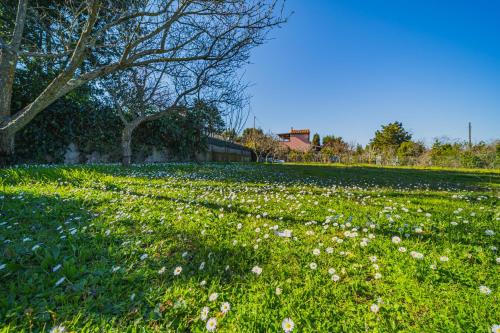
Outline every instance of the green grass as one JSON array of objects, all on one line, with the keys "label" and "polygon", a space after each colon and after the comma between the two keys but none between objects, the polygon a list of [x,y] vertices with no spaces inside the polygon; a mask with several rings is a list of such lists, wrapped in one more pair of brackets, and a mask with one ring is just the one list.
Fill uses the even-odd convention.
[{"label": "green grass", "polygon": [[[359,166],[217,164],[169,164],[153,166],[137,166],[126,169],[116,166],[63,167],[23,167],[0,170],[0,332],[47,332],[60,325],[68,331],[103,332],[198,332],[207,331],[199,314],[204,306],[211,308],[208,316],[217,318],[217,332],[282,332],[282,320],[290,317],[295,324],[294,332],[490,332],[493,325],[500,324],[500,276],[499,254],[500,214],[497,206],[500,186],[500,171],[392,168]],[[292,238],[276,236],[275,230],[291,230]],[[220,310],[222,302],[229,302],[231,310],[223,315]],[[251,271],[255,265],[263,269],[259,276]],[[412,258],[412,251],[423,254],[423,259]],[[489,294],[480,292],[480,285],[492,290]],[[218,293],[217,301],[208,300],[211,293]],[[340,280],[332,281],[331,267]],[[172,274],[177,266],[183,269],[179,275]],[[394,235],[402,239],[398,245],[392,241]],[[379,312],[370,311],[375,303]]]}]

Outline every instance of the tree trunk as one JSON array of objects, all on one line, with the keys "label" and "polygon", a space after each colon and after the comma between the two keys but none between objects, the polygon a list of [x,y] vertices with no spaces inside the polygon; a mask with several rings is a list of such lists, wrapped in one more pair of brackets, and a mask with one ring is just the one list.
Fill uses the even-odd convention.
[{"label": "tree trunk", "polygon": [[125,126],[122,131],[122,137],[121,141],[122,149],[122,166],[128,166],[131,164],[132,154],[132,136],[133,132],[146,118],[138,118],[133,121],[125,123]]},{"label": "tree trunk", "polygon": [[13,162],[14,148],[14,135],[5,133],[6,134],[0,134],[0,167],[5,166]]},{"label": "tree trunk", "polygon": [[133,128],[127,126],[123,129],[122,134],[121,144],[122,146],[122,165],[124,166],[128,166],[131,164],[132,148],[131,150]]}]

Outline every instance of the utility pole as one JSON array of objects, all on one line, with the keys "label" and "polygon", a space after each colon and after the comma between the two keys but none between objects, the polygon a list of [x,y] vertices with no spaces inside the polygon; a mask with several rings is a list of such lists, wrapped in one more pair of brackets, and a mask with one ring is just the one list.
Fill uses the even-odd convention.
[{"label": "utility pole", "polygon": [[256,117],[254,114],[253,128],[255,132],[255,130],[256,126],[255,128],[256,124]]},{"label": "utility pole", "polygon": [[468,140],[469,150],[473,149],[472,148],[471,130],[471,122],[469,122],[468,125]]}]

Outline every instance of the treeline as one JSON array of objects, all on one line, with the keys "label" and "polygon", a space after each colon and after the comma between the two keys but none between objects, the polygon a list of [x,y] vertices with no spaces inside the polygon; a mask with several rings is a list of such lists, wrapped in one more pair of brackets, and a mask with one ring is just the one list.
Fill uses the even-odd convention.
[{"label": "treeline", "polygon": [[254,150],[260,161],[284,160],[291,162],[311,162],[355,164],[360,163],[384,165],[433,166],[479,168],[500,168],[500,140],[489,143],[481,142],[469,145],[465,142],[454,142],[442,140],[436,140],[429,148],[422,142],[413,140],[411,134],[405,130],[401,122],[394,122],[383,126],[376,132],[368,145],[364,146],[346,141],[341,136],[327,135],[321,139],[318,134],[314,134],[311,143],[311,149],[307,151],[296,151],[290,150],[275,136],[271,134],[265,134],[261,129],[246,129],[241,136],[235,139]]}]

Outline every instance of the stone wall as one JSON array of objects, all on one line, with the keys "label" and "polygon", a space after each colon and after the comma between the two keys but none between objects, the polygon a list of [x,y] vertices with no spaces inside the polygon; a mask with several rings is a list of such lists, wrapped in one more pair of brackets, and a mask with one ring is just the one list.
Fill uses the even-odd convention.
[{"label": "stone wall", "polygon": [[[202,162],[216,161],[217,162],[250,162],[252,159],[251,151],[244,147],[233,143],[220,140],[215,140],[211,139],[209,142],[207,151],[196,154],[196,160]],[[82,154],[76,144],[72,143],[67,146],[64,156],[64,164],[95,163],[102,163],[119,162],[119,160],[112,159],[109,154],[103,154],[95,151],[89,154]],[[153,147],[151,152],[144,150],[138,153],[134,158],[134,162],[143,163],[160,163],[177,160],[168,149],[160,149]]]}]

